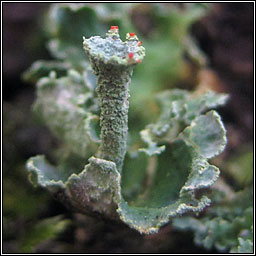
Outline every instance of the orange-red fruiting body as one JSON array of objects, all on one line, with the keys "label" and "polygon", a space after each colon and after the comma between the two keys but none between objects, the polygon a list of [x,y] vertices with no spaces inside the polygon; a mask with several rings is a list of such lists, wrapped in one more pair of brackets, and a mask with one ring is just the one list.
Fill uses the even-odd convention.
[{"label": "orange-red fruiting body", "polygon": [[134,55],[133,53],[129,53],[129,59],[132,59]]},{"label": "orange-red fruiting body", "polygon": [[139,59],[138,61],[137,59],[137,63],[141,63],[143,61]]},{"label": "orange-red fruiting body", "polygon": [[138,46],[141,46],[142,45],[142,41],[139,41],[138,44]]},{"label": "orange-red fruiting body", "polygon": [[135,33],[130,33],[128,34],[132,37],[135,36]]},{"label": "orange-red fruiting body", "polygon": [[114,29],[118,30],[120,28],[117,26],[111,26],[111,30],[115,30]]}]

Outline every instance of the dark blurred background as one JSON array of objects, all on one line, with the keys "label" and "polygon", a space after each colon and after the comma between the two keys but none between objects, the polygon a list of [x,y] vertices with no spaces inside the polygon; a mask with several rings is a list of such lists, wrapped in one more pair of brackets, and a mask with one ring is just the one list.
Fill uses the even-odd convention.
[{"label": "dark blurred background", "polygon": [[[35,98],[35,89],[33,84],[25,83],[21,78],[23,72],[27,70],[34,61],[40,59],[52,59],[46,48],[47,34],[42,26],[45,13],[49,7],[49,3],[3,3],[3,76],[2,80],[3,92],[3,237],[3,253],[17,253],[26,251],[27,244],[34,244],[29,235],[38,232],[47,232],[37,223],[46,218],[50,218],[57,215],[73,220],[71,224],[55,239],[47,239],[36,247],[35,252],[40,253],[78,253],[150,253],[214,253],[215,250],[207,251],[194,245],[192,232],[181,233],[172,229],[170,225],[162,228],[158,234],[147,236],[142,236],[126,227],[79,215],[73,215],[41,189],[33,187],[28,181],[25,169],[25,162],[31,155],[42,154],[49,155],[58,146],[58,142],[50,133],[47,128],[34,121],[31,106]],[[253,3],[219,3],[212,5],[207,15],[202,18],[191,27],[191,33],[209,61],[208,66],[199,73],[199,80],[207,81],[211,88],[216,91],[229,93],[230,97],[228,104],[219,111],[222,116],[228,132],[228,147],[220,159],[225,159],[226,155],[239,154],[245,151],[252,152],[253,139],[254,87],[253,64],[254,8]],[[146,34],[148,18],[139,12],[134,12],[134,21],[146,25],[142,28]],[[177,86],[186,87],[186,83],[177,83]]]}]

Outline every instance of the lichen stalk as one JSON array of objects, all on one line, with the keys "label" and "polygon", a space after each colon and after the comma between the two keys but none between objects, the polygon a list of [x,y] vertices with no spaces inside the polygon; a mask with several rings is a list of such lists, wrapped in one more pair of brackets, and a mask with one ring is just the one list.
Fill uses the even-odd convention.
[{"label": "lichen stalk", "polygon": [[129,87],[134,66],[142,61],[145,55],[145,50],[142,46],[135,33],[129,33],[126,37],[127,41],[123,42],[120,38],[117,26],[111,26],[111,28],[106,35],[105,39],[98,36],[92,37],[88,39],[84,39],[84,48],[89,57],[94,72],[98,79],[96,91],[98,96],[100,110],[101,144],[97,153],[97,157],[106,160],[112,161],[116,164],[117,170],[121,173],[126,150],[128,131]]},{"label": "lichen stalk", "polygon": [[100,72],[98,75],[98,85],[96,89],[99,101],[99,105],[101,110],[100,117],[101,135],[100,133],[101,141],[101,145],[97,157],[115,162],[118,170],[121,172],[126,151],[126,146],[127,140],[128,130],[129,90],[129,85],[131,80],[132,72],[132,68],[130,67],[124,68],[123,70],[112,68],[111,73],[106,70],[106,72]]}]

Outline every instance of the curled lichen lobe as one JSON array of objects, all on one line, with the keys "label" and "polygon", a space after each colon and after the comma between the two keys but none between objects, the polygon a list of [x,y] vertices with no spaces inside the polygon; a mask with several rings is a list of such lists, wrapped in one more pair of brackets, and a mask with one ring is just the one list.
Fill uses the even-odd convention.
[{"label": "curled lichen lobe", "polygon": [[83,45],[86,52],[90,58],[103,62],[106,64],[118,65],[127,66],[134,65],[141,62],[145,55],[145,49],[142,45],[135,33],[127,33],[126,40],[124,43],[120,38],[118,26],[111,26],[111,29],[106,34],[106,38],[102,38],[99,36],[95,36],[88,39],[84,39]]}]

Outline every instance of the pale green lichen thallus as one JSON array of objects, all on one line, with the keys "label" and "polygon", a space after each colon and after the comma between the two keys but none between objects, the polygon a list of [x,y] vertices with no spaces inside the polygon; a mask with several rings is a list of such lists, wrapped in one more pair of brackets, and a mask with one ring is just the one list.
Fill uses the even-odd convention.
[{"label": "pale green lichen thallus", "polygon": [[[202,94],[179,89],[165,90],[157,94],[155,99],[159,106],[159,118],[153,123],[148,124],[141,132],[141,138],[144,143],[143,148],[139,148],[132,154],[127,154],[126,165],[123,169],[124,158],[127,150],[129,95],[129,86],[133,69],[145,57],[145,50],[135,33],[128,33],[125,43],[120,39],[117,26],[112,26],[105,38],[95,36],[84,40],[83,44],[97,78],[97,84],[96,89],[97,99],[94,98],[94,86],[88,86],[88,79],[84,79],[81,72],[72,68],[64,77],[52,75],[40,79],[37,84],[37,98],[34,109],[39,113],[49,127],[63,142],[63,148],[60,152],[71,152],[59,158],[57,166],[51,165],[43,155],[31,157],[26,163],[32,184],[46,188],[57,198],[73,211],[94,216],[100,215],[113,220],[121,220],[132,228],[142,233],[147,234],[157,232],[160,227],[166,224],[175,217],[185,214],[198,213],[210,205],[209,189],[219,177],[220,171],[217,167],[210,164],[209,160],[218,155],[224,150],[226,142],[226,132],[220,117],[217,112],[210,109],[225,104],[228,95],[209,92]],[[94,125],[98,118],[98,109],[100,109],[100,125],[101,129],[100,140],[95,135],[96,130]],[[84,70],[85,77],[90,74],[90,70]],[[94,103],[89,104],[88,99]]]},{"label": "pale green lichen thallus", "polygon": [[101,145],[96,157],[107,160],[112,161],[117,164],[116,165],[119,172],[121,172],[126,150],[126,144],[128,132],[129,86],[131,79],[133,68],[142,61],[145,55],[145,50],[135,33],[128,33],[124,43],[120,38],[118,26],[111,26],[111,28],[106,35],[106,39],[99,36],[95,36],[88,39],[84,39],[83,43],[85,51],[89,57],[92,67],[97,78],[97,93],[101,112],[100,116],[101,136]]}]

